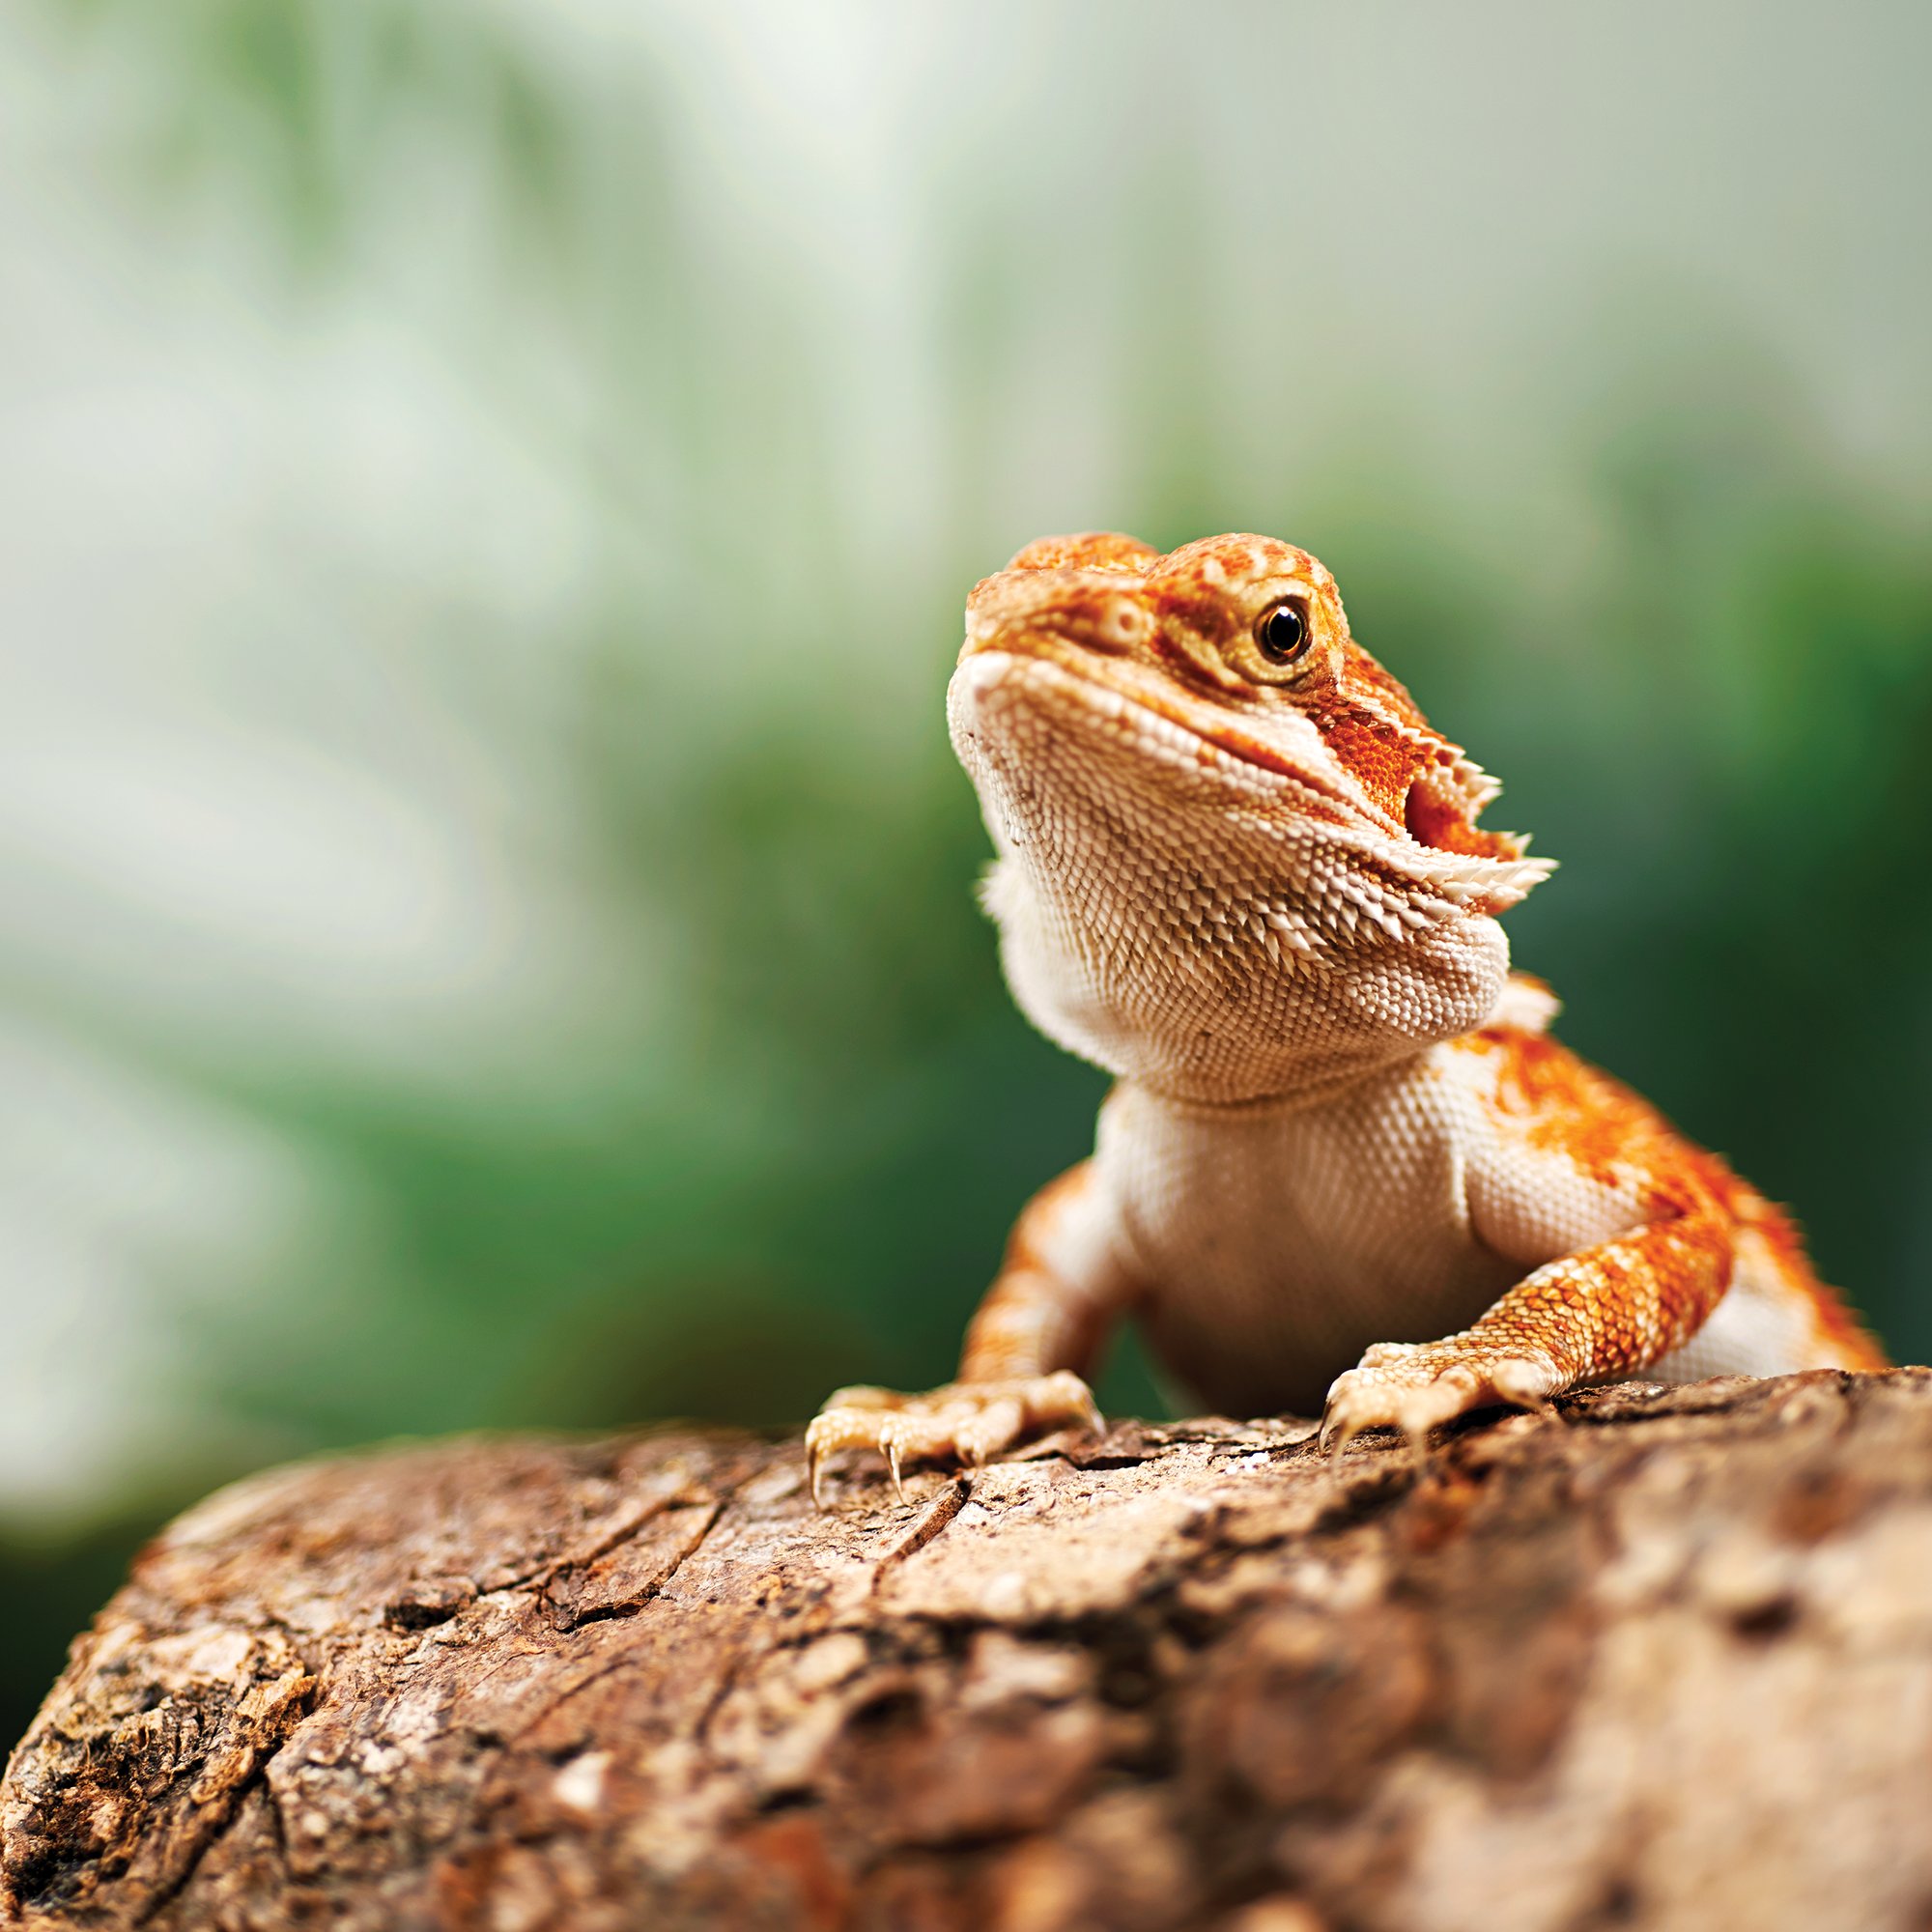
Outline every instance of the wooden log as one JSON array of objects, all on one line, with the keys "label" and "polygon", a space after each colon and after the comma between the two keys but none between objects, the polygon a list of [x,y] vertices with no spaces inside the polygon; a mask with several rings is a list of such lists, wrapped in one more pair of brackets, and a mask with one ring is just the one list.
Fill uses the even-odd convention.
[{"label": "wooden log", "polygon": [[1924,1926],[1932,1889],[1932,1375],[1909,1371],[1594,1390],[1545,1415],[1478,1419],[1415,1462],[1400,1444],[1366,1438],[1331,1463],[1300,1423],[1131,1425],[958,1477],[919,1475],[899,1502],[873,1464],[838,1475],[826,1515],[810,1508],[797,1441],[673,1431],[610,1441],[464,1439],[288,1468],[231,1487],[186,1515],[149,1548],[74,1653],[0,1786],[0,1912],[28,1926],[586,1932],[692,1927],[1294,1932]]}]

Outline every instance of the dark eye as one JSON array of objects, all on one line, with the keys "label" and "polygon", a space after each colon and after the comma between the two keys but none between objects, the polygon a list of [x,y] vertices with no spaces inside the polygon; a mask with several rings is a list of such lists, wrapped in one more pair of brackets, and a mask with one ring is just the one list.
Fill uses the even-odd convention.
[{"label": "dark eye", "polygon": [[1274,605],[1257,620],[1255,632],[1257,643],[1262,655],[1273,664],[1285,666],[1297,662],[1309,649],[1311,638],[1306,606],[1299,600],[1289,600]]}]

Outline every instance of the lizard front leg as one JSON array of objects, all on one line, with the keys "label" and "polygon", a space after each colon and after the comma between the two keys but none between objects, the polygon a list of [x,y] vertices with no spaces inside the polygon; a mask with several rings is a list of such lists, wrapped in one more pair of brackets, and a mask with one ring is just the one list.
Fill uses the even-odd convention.
[{"label": "lizard front leg", "polygon": [[1535,1407],[1572,1386],[1645,1368],[1693,1335],[1725,1292],[1733,1266],[1735,1229],[1713,1202],[1664,1208],[1658,1221],[1539,1267],[1502,1295],[1470,1328],[1429,1344],[1377,1344],[1330,1387],[1321,1438],[1339,1448],[1362,1429],[1392,1425],[1419,1443],[1433,1427],[1469,1410],[1497,1404]]},{"label": "lizard front leg", "polygon": [[907,1395],[867,1385],[837,1390],[806,1432],[806,1451],[814,1502],[818,1501],[824,1460],[847,1447],[874,1449],[885,1455],[896,1486],[905,1463],[947,1460],[976,1466],[1039,1431],[1076,1421],[1097,1432],[1103,1425],[1085,1377],[1128,1289],[1115,1256],[1112,1214],[1090,1161],[1073,1168],[1035,1197],[1014,1226],[1001,1270],[969,1326],[956,1380],[923,1395]]}]

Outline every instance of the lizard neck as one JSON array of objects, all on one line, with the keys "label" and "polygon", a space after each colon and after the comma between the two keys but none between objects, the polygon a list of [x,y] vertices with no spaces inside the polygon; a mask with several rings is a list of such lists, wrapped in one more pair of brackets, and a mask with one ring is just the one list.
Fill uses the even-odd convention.
[{"label": "lizard neck", "polygon": [[1284,960],[1244,929],[1183,933],[1151,926],[1143,912],[1037,889],[1034,877],[1008,859],[989,879],[986,898],[1001,929],[1003,964],[1014,997],[1033,1023],[1056,1042],[1124,1080],[1174,1100],[1199,1105],[1316,1104],[1491,1020],[1509,985],[1507,938],[1494,919],[1474,914],[1398,941],[1367,942],[1327,961]]},{"label": "lizard neck", "polygon": [[1328,1105],[1365,1088],[1399,1078],[1439,1049],[1435,1041],[1375,1063],[1335,1073],[1324,1079],[1309,1079],[1278,1091],[1260,1092],[1232,1098],[1212,1097],[1189,1086],[1172,1087],[1153,1076],[1121,1077],[1116,1088],[1129,1088],[1180,1114],[1198,1118],[1246,1118],[1310,1111]]}]

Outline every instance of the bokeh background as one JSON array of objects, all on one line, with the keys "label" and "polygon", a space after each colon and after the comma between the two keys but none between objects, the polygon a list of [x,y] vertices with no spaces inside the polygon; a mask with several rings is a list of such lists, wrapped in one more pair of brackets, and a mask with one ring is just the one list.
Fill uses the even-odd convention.
[{"label": "bokeh background", "polygon": [[[970,887],[985,846],[940,703],[967,586],[1035,534],[1098,525],[1170,543],[1231,526],[1292,535],[1338,571],[1357,632],[1511,789],[1493,819],[1529,828],[1565,867],[1511,919],[1518,955],[1567,996],[1566,1033],[1804,1214],[1821,1260],[1907,1358],[1932,1347],[1932,897],[1925,881],[1932,710],[1932,14],[1915,5],[1331,6],[661,0],[16,0],[0,17],[0,1728],[14,1736],[140,1536],[214,1482],[275,1459],[402,1433],[695,1416],[796,1422],[839,1380],[939,1380],[1017,1204],[1087,1147],[1100,1079],[1033,1037],[1007,1002]],[[1152,1399],[1129,1351],[1104,1392],[1126,1406]]]}]

